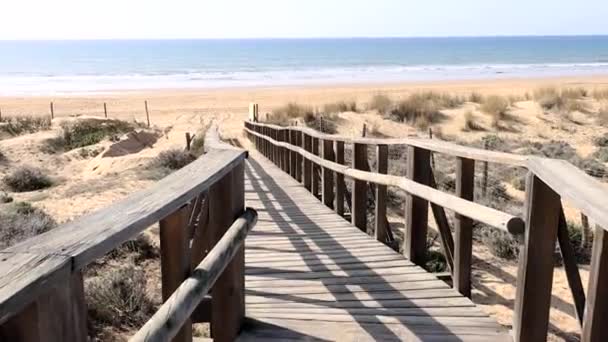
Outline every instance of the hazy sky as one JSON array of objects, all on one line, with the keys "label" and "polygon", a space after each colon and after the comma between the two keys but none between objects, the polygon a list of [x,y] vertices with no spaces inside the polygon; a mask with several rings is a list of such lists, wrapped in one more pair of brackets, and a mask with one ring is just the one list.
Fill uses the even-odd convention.
[{"label": "hazy sky", "polygon": [[110,38],[238,38],[261,37],[351,37],[384,36],[451,36],[608,34],[608,0],[341,0],[144,0],[0,0],[0,39],[87,39]]}]

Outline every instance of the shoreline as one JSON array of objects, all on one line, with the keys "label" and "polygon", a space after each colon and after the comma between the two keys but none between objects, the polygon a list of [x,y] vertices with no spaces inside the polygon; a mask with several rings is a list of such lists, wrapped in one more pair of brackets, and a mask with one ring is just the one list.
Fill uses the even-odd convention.
[{"label": "shoreline", "polygon": [[183,87],[118,89],[98,91],[76,91],[67,93],[47,94],[0,94],[0,99],[37,98],[108,98],[128,96],[180,94],[189,94],[205,92],[209,93],[250,92],[273,92],[278,91],[344,89],[360,90],[374,88],[380,91],[391,91],[416,87],[427,88],[442,88],[451,89],[457,92],[458,88],[469,88],[475,90],[489,86],[493,88],[500,87],[510,87],[514,85],[524,87],[541,84],[547,85],[570,86],[596,86],[600,87],[608,86],[608,73],[604,74],[536,77],[475,78],[408,81],[391,81],[347,82],[276,85],[242,86],[194,87]]}]

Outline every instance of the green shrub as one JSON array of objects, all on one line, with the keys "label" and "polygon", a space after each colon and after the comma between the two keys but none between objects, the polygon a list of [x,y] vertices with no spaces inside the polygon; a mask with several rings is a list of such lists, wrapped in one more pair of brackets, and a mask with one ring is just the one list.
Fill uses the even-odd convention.
[{"label": "green shrub", "polygon": [[34,133],[43,130],[47,130],[51,128],[51,121],[50,117],[46,116],[14,116],[12,117],[2,117],[0,120],[0,130],[14,136],[30,133]]},{"label": "green shrub", "polygon": [[444,272],[448,270],[447,263],[445,257],[441,252],[434,250],[428,250],[425,257],[425,262],[423,268],[429,272],[436,273]]},{"label": "green shrub", "polygon": [[0,203],[9,203],[13,201],[13,198],[5,192],[4,191],[0,191]]},{"label": "green shrub", "polygon": [[604,135],[597,137],[594,140],[595,145],[601,147],[608,147],[608,134],[604,134]]},{"label": "green shrub", "polygon": [[47,145],[46,152],[50,152],[67,151],[96,144],[107,138],[114,140],[118,140],[120,136],[136,129],[136,125],[125,121],[105,119],[106,120],[94,119],[84,119],[71,122],[65,122],[61,124],[63,133],[60,136],[47,140]]},{"label": "green shrub", "polygon": [[333,103],[325,104],[323,108],[324,113],[329,113],[327,114],[335,113],[352,112],[356,112],[358,111],[356,102],[354,101],[348,101],[350,102],[342,101],[341,101]]},{"label": "green shrub", "polygon": [[380,94],[375,94],[372,98],[369,103],[368,108],[371,110],[375,110],[380,114],[384,115],[389,113],[393,105],[393,104],[392,100],[388,97],[384,95]]},{"label": "green shrub", "polygon": [[50,187],[53,183],[50,177],[44,174],[43,171],[37,168],[29,166],[21,166],[3,178],[4,184],[9,187],[12,191],[21,192],[33,191]]},{"label": "green shrub", "polygon": [[588,247],[583,246],[582,230],[583,230],[582,226],[572,222],[568,222],[568,233],[571,245],[574,250],[575,257],[578,263],[587,263],[590,261],[591,253],[591,248],[592,244],[590,240]]},{"label": "green shrub", "polygon": [[511,185],[517,190],[521,191],[525,191],[526,181],[526,177],[524,174],[523,176],[519,176],[515,177],[511,180]]},{"label": "green shrub", "polygon": [[491,253],[498,257],[510,260],[517,258],[519,251],[519,242],[512,234],[490,227],[484,227],[480,229],[481,241],[484,245],[488,247]]},{"label": "green shrub", "polygon": [[40,209],[33,206],[26,202],[13,202],[0,207],[0,250],[1,250],[17,243],[50,230],[57,225],[53,218]]},{"label": "green shrub", "polygon": [[117,259],[132,258],[134,262],[139,262],[148,259],[158,258],[160,254],[159,248],[153,244],[149,237],[143,233],[138,235],[135,239],[129,240],[125,242],[120,246],[109,253],[107,257],[111,259]]},{"label": "green shrub", "polygon": [[85,293],[89,318],[93,322],[92,326],[96,328],[108,325],[126,330],[130,328],[140,328],[151,317],[155,309],[155,304],[146,289],[147,281],[145,273],[139,268],[127,264],[116,269],[109,269],[104,272],[99,272],[97,276],[92,278],[85,282]]},{"label": "green shrub", "polygon": [[601,147],[594,153],[594,157],[598,159],[600,161],[605,163],[608,162],[608,147]]},{"label": "green shrub", "polygon": [[180,149],[171,149],[162,152],[157,156],[156,161],[156,165],[172,170],[177,170],[187,165],[196,159],[194,155],[188,151]]}]

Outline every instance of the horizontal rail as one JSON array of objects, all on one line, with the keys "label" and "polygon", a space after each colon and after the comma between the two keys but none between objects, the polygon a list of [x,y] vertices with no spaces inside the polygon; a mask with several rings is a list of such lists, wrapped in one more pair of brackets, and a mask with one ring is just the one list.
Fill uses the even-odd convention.
[{"label": "horizontal rail", "polygon": [[245,130],[249,133],[265,140],[276,146],[282,147],[298,153],[307,159],[321,166],[344,175],[350,178],[378,184],[396,187],[401,189],[410,194],[424,199],[464,216],[502,230],[515,234],[520,234],[524,232],[524,223],[521,218],[448,194],[416,182],[406,178],[396,176],[379,174],[358,170],[333,162],[328,161],[309,152],[302,148],[284,142],[280,142],[264,135],[253,131],[245,127]]},{"label": "horizontal rail", "polygon": [[18,313],[50,288],[67,281],[71,276],[96,259],[103,256],[121,244],[152,225],[171,214],[205,191],[244,162],[247,155],[246,150],[227,149],[213,149],[187,166],[162,179],[150,188],[140,191],[110,206],[81,217],[74,221],[0,251],[0,325]]},{"label": "horizontal rail", "polygon": [[391,138],[387,139],[383,138],[351,138],[335,135],[324,134],[310,128],[294,126],[285,127],[269,124],[259,123],[255,123],[256,126],[272,128],[276,130],[289,130],[302,132],[312,137],[322,139],[342,142],[352,144],[352,143],[374,145],[407,145],[421,148],[443,154],[470,159],[514,166],[525,167],[529,156],[494,151],[464,146],[448,142],[438,140],[419,138]]},{"label": "horizontal rail", "polygon": [[605,208],[608,204],[608,189],[605,184],[598,181],[567,161],[535,157],[529,159],[527,163],[528,169],[555,191],[555,192],[581,210],[586,216],[604,229],[608,229],[608,213]]},{"label": "horizontal rail", "polygon": [[244,241],[248,233],[257,222],[257,212],[249,207],[244,214],[233,223],[220,240],[186,280],[179,286],[171,296],[142,328],[132,337],[129,341],[168,341],[176,335],[184,323],[190,316],[201,301],[208,293],[214,284],[235,255]]}]

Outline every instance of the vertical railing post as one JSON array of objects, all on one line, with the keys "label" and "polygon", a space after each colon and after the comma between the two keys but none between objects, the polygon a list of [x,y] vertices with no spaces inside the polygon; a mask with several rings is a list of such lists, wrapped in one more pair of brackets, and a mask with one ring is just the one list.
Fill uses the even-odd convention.
[{"label": "vertical railing post", "polygon": [[[312,168],[311,161],[305,158],[304,157],[303,176],[303,181],[305,188],[309,191],[311,191],[312,179]],[[311,152],[312,148],[312,140],[310,135],[303,133],[304,148],[307,152]]]},{"label": "vertical railing post", "polygon": [[87,312],[84,294],[84,290],[82,272],[76,271],[65,282],[41,295],[19,313],[0,325],[0,341],[20,341],[35,342],[58,341],[87,341]]},{"label": "vertical railing post", "polygon": [[604,228],[597,226],[593,238],[594,242],[592,252],[588,290],[588,295],[583,324],[582,341],[589,342],[593,342],[608,341],[608,325],[606,324],[608,320],[608,235]]},{"label": "vertical railing post", "polygon": [[[319,192],[319,167],[316,163],[312,163],[311,176],[311,191],[314,196],[317,197]],[[312,137],[312,152],[313,154],[318,156],[319,154],[319,138],[315,137]]]},{"label": "vertical railing post", "polygon": [[[282,156],[283,158],[283,171],[287,173],[289,173],[289,160],[290,152],[287,148],[283,148]],[[282,142],[287,143],[289,142],[289,130],[287,129],[283,129],[281,130],[282,134]]]},{"label": "vertical railing post", "polygon": [[[333,195],[334,183],[334,173],[331,169],[323,167],[322,170],[322,199],[324,204],[328,207],[333,209],[334,193]],[[333,149],[333,141],[328,139],[322,139],[322,159],[332,162],[336,161]]]},{"label": "vertical railing post", "polygon": [[[296,180],[301,183],[303,182],[302,176],[303,158],[301,154],[300,153],[296,153]],[[302,147],[303,142],[302,137],[303,132],[298,130],[297,130],[293,133],[295,133],[295,146],[300,147]]]},{"label": "vertical railing post", "polygon": [[[360,229],[365,233],[367,229],[367,186],[365,181],[358,180],[353,180],[351,215],[352,224]],[[353,168],[359,170],[365,170],[368,163],[367,158],[367,144],[353,143]]]},{"label": "vertical railing post", "polygon": [[[162,297],[164,303],[190,274],[190,251],[188,231],[189,217],[189,206],[185,205],[160,221],[161,270],[162,278]],[[173,338],[173,342],[192,341],[192,325],[189,318],[184,323],[177,335]]]},{"label": "vertical railing post", "polygon": [[[376,184],[375,191],[375,236],[376,240],[383,243],[387,243],[388,239],[388,231],[386,215],[387,197],[387,185]],[[377,173],[382,174],[387,174],[388,170],[388,145],[376,145],[377,169]]]},{"label": "vertical railing post", "polygon": [[[455,217],[455,241],[454,264],[453,287],[463,295],[470,298],[471,296],[471,272],[472,250],[473,226],[471,218],[456,214]],[[469,201],[473,201],[474,197],[474,172],[475,164],[474,160],[459,157],[456,161],[456,195]]]},{"label": "vertical railing post", "polygon": [[[212,290],[212,304],[211,331],[214,341],[234,341],[238,335],[244,320],[245,312],[244,276],[245,258],[244,246],[242,246],[215,283]],[[209,227],[214,233],[214,241],[216,244],[230,226],[244,211],[244,166],[242,162],[210,188]]]},{"label": "vertical railing post", "polygon": [[[426,242],[428,226],[428,202],[421,198],[408,194],[406,197],[405,220],[404,253],[404,255],[414,263],[420,265],[424,263],[426,258]],[[428,186],[430,182],[431,171],[430,166],[430,151],[412,146],[408,146],[407,161],[407,177],[414,181]]]},{"label": "vertical railing post", "polygon": [[[289,174],[290,174],[292,178],[296,179],[297,170],[296,172],[297,166],[297,153],[294,151],[290,151],[290,170]],[[290,128],[289,133],[289,144],[292,146],[297,145],[297,140],[296,133],[298,132]]]},{"label": "vertical railing post", "polygon": [[[336,173],[336,182],[335,205],[335,210],[338,215],[343,216],[344,214],[344,208],[345,188],[344,175],[340,173]],[[334,144],[336,163],[344,165],[344,141],[335,141]]]},{"label": "vertical railing post", "polygon": [[524,246],[520,249],[514,314],[513,331],[515,341],[544,341],[547,335],[551,297],[555,249],[561,204],[559,195],[532,173],[529,173],[526,180],[526,200],[525,204],[526,224]]}]

